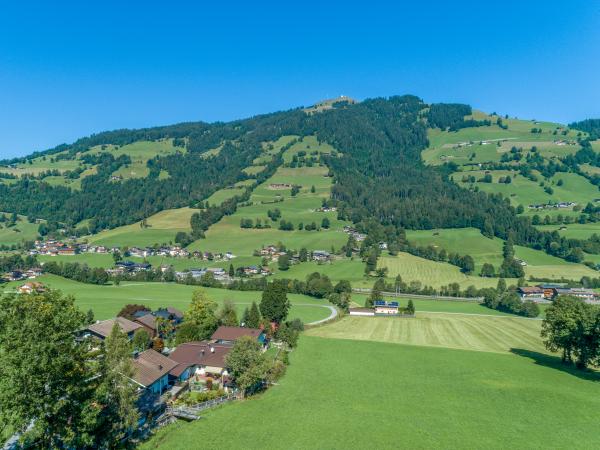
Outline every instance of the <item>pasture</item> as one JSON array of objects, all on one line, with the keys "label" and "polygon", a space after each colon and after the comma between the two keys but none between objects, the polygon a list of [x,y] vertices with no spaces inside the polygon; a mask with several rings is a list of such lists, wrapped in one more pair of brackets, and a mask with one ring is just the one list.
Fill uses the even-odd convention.
[{"label": "pasture", "polygon": [[[0,245],[12,246],[20,243],[23,241],[30,241],[35,240],[38,235],[38,229],[39,225],[35,223],[30,223],[25,216],[17,216],[17,220],[14,226],[8,227],[6,222],[0,224]],[[10,215],[5,215],[8,219]]]},{"label": "pasture", "polygon": [[[230,251],[239,256],[248,256],[261,247],[281,242],[291,249],[328,250],[332,247],[339,248],[348,240],[342,230],[344,222],[337,220],[336,212],[316,212],[322,206],[322,200],[328,198],[331,186],[331,180],[327,175],[327,167],[315,166],[313,167],[289,168],[280,167],[273,176],[255,188],[250,199],[251,205],[239,207],[233,215],[225,217],[216,224],[212,225],[206,233],[206,238],[196,241],[189,246],[190,250],[202,249],[203,251],[222,252]],[[294,224],[294,231],[278,230],[279,220],[273,222],[267,215],[268,211],[276,208],[281,211],[281,219]],[[315,223],[319,228],[324,217],[329,218],[331,228],[311,231],[299,230],[297,226]],[[272,228],[250,229],[241,229],[240,224],[242,219],[260,220],[263,225],[268,225]],[[291,196],[291,188],[278,188],[282,185],[299,185],[301,190],[295,196]],[[284,157],[290,152],[301,151],[293,147],[285,152]]]},{"label": "pasture", "polygon": [[[499,162],[502,154],[508,151],[514,146],[529,149],[533,146],[537,146],[542,155],[549,158],[575,153],[579,149],[579,145],[560,145],[555,141],[562,140],[575,141],[577,133],[570,130],[565,137],[560,133],[565,127],[556,123],[502,118],[503,123],[509,127],[505,130],[495,124],[498,117],[475,111],[473,115],[477,120],[490,119],[493,125],[461,129],[455,132],[442,131],[438,129],[428,129],[428,136],[431,146],[422,152],[422,159],[427,164],[436,165],[451,161],[459,165],[472,164],[487,162]],[[531,128],[541,128],[543,133],[531,133]]]},{"label": "pasture", "polygon": [[[596,198],[600,197],[598,189],[582,176],[572,173],[557,173],[545,183],[553,190],[552,194],[547,193],[539,183],[544,179],[540,176],[537,183],[513,171],[499,170],[489,171],[492,177],[492,183],[478,182],[473,183],[461,181],[464,176],[473,176],[478,180],[483,178],[486,172],[479,170],[457,172],[453,174],[453,180],[465,189],[476,185],[479,190],[488,193],[500,193],[510,199],[512,206],[522,205],[526,207],[533,204],[542,204],[562,202],[573,202],[584,205]],[[510,175],[513,181],[509,184],[499,182],[500,177],[505,177]],[[545,211],[535,211],[533,213],[545,216]],[[559,187],[559,179],[563,184]]]},{"label": "pasture", "polygon": [[202,442],[204,448],[235,449],[289,448],[293,449],[410,448],[597,448],[600,444],[596,424],[600,419],[600,401],[597,376],[561,370],[556,358],[528,348],[515,350],[515,354],[470,351],[344,339],[330,339],[304,335],[290,358],[291,364],[285,376],[264,394],[244,401],[235,402],[206,412],[201,420],[190,423],[181,422],[164,428],[141,448],[190,449]]},{"label": "pasture", "polygon": [[83,237],[82,240],[98,245],[104,245],[109,247],[116,246],[137,246],[141,247],[173,242],[178,231],[188,232],[191,230],[190,221],[191,215],[198,210],[185,207],[161,211],[147,218],[145,228],[140,222],[115,228],[110,230],[106,230],[96,234]]},{"label": "pasture", "polygon": [[[143,304],[153,308],[172,306],[185,311],[190,303],[193,291],[201,287],[167,283],[123,282],[119,285],[110,285],[102,286],[80,283],[53,275],[45,275],[37,279],[50,287],[61,290],[64,294],[74,295],[78,307],[85,311],[91,309],[94,313],[96,319],[106,319],[115,316],[124,305],[131,303]],[[320,301],[308,296],[296,294],[289,294],[288,298],[292,304],[288,317],[291,319],[298,318],[307,323],[325,318],[330,315],[330,309],[323,306],[329,304],[325,301]],[[262,293],[257,291],[236,291],[223,289],[201,288],[206,291],[209,297],[220,304],[226,299],[230,299],[236,304],[238,315],[242,313],[245,307],[250,306],[253,301],[260,302]],[[10,282],[4,292],[12,292],[14,288],[24,282]]]},{"label": "pasture", "polygon": [[[473,284],[476,288],[491,287],[496,287],[498,280],[495,278],[485,278],[477,276],[469,276],[462,273],[459,268],[448,263],[432,261],[405,253],[400,252],[397,256],[381,256],[378,260],[378,268],[388,267],[388,277],[394,279],[397,275],[401,276],[403,281],[409,283],[413,282],[418,283],[422,286],[430,286],[436,288],[453,283],[458,283],[462,290]],[[506,280],[510,283],[511,280]]]}]

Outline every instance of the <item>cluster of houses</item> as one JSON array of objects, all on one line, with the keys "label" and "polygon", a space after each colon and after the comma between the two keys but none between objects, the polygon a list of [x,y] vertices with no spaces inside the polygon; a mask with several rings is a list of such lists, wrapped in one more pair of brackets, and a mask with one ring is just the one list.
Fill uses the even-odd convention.
[{"label": "cluster of houses", "polygon": [[522,301],[532,301],[536,303],[549,303],[558,296],[572,296],[578,298],[587,303],[591,303],[593,304],[600,303],[600,296],[591,289],[583,288],[569,288],[559,284],[539,284],[541,285],[522,287],[518,288],[518,293]]},{"label": "cluster of houses", "polygon": [[529,210],[530,209],[538,210],[549,209],[562,209],[571,208],[577,205],[577,203],[575,202],[557,202],[559,203],[537,204],[532,204],[528,205]]},{"label": "cluster of houses", "polygon": [[358,242],[364,241],[367,237],[366,234],[361,233],[359,232],[354,228],[350,226],[344,226],[343,230],[346,234],[350,235]]},{"label": "cluster of houses", "polygon": [[350,308],[348,313],[352,316],[383,316],[388,317],[401,315],[402,312],[399,307],[399,303],[395,301],[375,300],[372,308]]},{"label": "cluster of houses", "polygon": [[[34,247],[28,252],[32,255],[47,255],[51,256],[66,255],[73,255],[81,253],[97,253],[101,254],[123,252],[119,247],[108,247],[101,245],[96,245],[71,242],[67,243],[55,240],[38,241],[34,242]],[[197,251],[191,252],[179,246],[162,246],[157,248],[149,247],[130,247],[127,251],[128,256],[144,258],[152,256],[172,257],[181,258],[188,258],[192,257],[201,260],[230,260],[236,257],[232,252],[219,253],[213,254],[214,253]]]},{"label": "cluster of houses", "polygon": [[[278,261],[279,257],[287,254],[289,255],[291,264],[295,264],[300,263],[299,256],[289,254],[285,251],[279,250],[275,245],[271,245],[261,248],[256,254],[275,262]],[[332,259],[332,255],[328,252],[323,250],[315,250],[310,253],[310,259],[314,261],[320,262],[329,261]]]},{"label": "cluster of houses", "polygon": [[337,208],[335,207],[320,207],[315,210],[315,212],[336,212],[337,210]]},{"label": "cluster of houses", "polygon": [[38,267],[33,267],[35,268],[30,268],[26,270],[13,270],[6,273],[2,275],[1,279],[7,281],[12,281],[31,280],[36,278],[42,274],[42,269]]},{"label": "cluster of houses", "polygon": [[[133,353],[132,360],[134,371],[132,380],[138,387],[138,392],[141,398],[145,394],[161,395],[168,391],[173,396],[192,386],[197,390],[208,389],[212,386],[218,386],[227,391],[232,385],[226,362],[226,358],[237,340],[244,336],[249,336],[257,340],[266,350],[267,340],[264,331],[259,329],[231,326],[220,326],[208,340],[187,342],[179,345],[173,349],[165,349],[162,353],[152,349]],[[183,318],[182,312],[174,308],[164,308],[153,312],[141,311],[132,321],[122,317],[97,322],[80,331],[77,339],[93,339],[104,340],[109,336],[115,323],[131,340],[138,330],[145,329],[152,337],[158,334],[156,323],[159,316],[178,324]]]},{"label": "cluster of houses", "polygon": [[215,280],[226,283],[231,281],[231,278],[226,270],[222,268],[216,267],[218,268],[195,268],[184,271],[175,272],[176,279],[183,280],[190,276],[195,279],[199,279],[206,275],[207,273],[211,273]]}]

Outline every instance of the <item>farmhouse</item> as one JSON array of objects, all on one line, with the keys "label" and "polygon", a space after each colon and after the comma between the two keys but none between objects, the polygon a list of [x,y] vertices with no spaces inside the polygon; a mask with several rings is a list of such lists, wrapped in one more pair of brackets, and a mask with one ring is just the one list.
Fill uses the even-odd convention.
[{"label": "farmhouse", "polygon": [[538,285],[539,288],[543,290],[543,294],[545,298],[549,300],[553,298],[555,295],[555,289],[564,287],[561,284],[547,283],[546,284],[542,284]]},{"label": "farmhouse", "polygon": [[395,301],[388,302],[384,300],[376,300],[374,303],[374,315],[381,315],[385,316],[390,315],[398,315],[399,309],[399,303]]},{"label": "farmhouse", "polygon": [[518,292],[521,299],[523,301],[545,302],[547,301],[544,295],[544,291],[542,288],[534,286],[535,287],[522,287],[518,288]]},{"label": "farmhouse", "polygon": [[329,261],[331,257],[330,253],[326,251],[320,250],[316,250],[312,252],[312,259],[315,261]]},{"label": "farmhouse", "polygon": [[133,365],[134,371],[133,380],[142,388],[157,394],[162,394],[169,384],[169,372],[179,365],[177,362],[151,349],[135,355],[133,359]]},{"label": "farmhouse", "polygon": [[21,294],[41,293],[45,291],[45,287],[42,283],[36,282],[27,282],[17,288],[17,292]]},{"label": "farmhouse", "polygon": [[583,300],[587,302],[591,302],[595,300],[595,294],[592,289],[580,288],[554,288],[555,296],[566,295],[575,297]]}]

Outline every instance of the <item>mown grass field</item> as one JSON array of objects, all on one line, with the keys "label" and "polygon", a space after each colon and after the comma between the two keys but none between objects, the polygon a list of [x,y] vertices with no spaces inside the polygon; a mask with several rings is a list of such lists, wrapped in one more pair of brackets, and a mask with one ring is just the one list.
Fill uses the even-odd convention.
[{"label": "mown grass field", "polygon": [[187,449],[197,447],[227,449],[274,449],[457,448],[597,448],[600,444],[596,424],[600,418],[600,398],[598,394],[598,376],[578,375],[559,369],[556,358],[528,349],[519,350],[518,354],[469,351],[364,341],[303,336],[296,351],[291,356],[291,364],[284,378],[264,394],[249,400],[232,403],[204,413],[202,419],[191,423],[179,423],[164,428],[141,448]]},{"label": "mown grass field", "polygon": [[309,275],[315,272],[318,272],[329,277],[334,283],[343,280],[350,281],[353,287],[371,287],[375,280],[369,278],[365,278],[364,273],[365,264],[358,258],[353,260],[347,259],[333,261],[332,263],[320,264],[316,262],[307,262],[291,266],[288,271],[278,271],[274,274],[274,278],[284,278],[304,280]]},{"label": "mown grass field", "polygon": [[[433,245],[454,253],[471,255],[475,262],[475,274],[479,273],[484,263],[492,263],[497,271],[502,263],[502,251],[503,241],[498,238],[491,239],[483,236],[479,230],[472,228],[463,228],[461,229],[408,230],[406,234],[409,241],[415,244],[423,246]],[[526,277],[552,278],[557,279],[563,278],[577,280],[586,275],[596,277],[598,273],[581,264],[570,263],[562,259],[549,255],[542,251],[520,246],[515,246],[515,256],[528,264],[525,268]],[[569,226],[585,228],[589,224],[583,225],[574,224]],[[588,255],[585,259],[594,260],[593,255]]]},{"label": "mown grass field", "polygon": [[[64,294],[74,295],[78,306],[85,311],[93,309],[96,319],[103,319],[114,317],[124,305],[131,303],[143,304],[153,308],[172,306],[185,311],[190,303],[193,291],[200,287],[169,283],[123,282],[118,286],[110,285],[102,286],[80,283],[53,275],[45,275],[37,279],[50,287],[61,290]],[[298,318],[307,323],[325,318],[330,315],[330,309],[319,305],[328,305],[326,301],[320,301],[308,296],[296,294],[289,294],[288,298],[292,304],[288,317],[291,319]],[[253,301],[260,302],[262,293],[254,291],[235,291],[223,289],[203,288],[210,298],[220,304],[226,299],[232,300],[237,306],[238,315],[242,313],[245,307],[250,306]],[[5,287],[5,292],[11,292],[24,282],[11,282]]]},{"label": "mown grass field", "polygon": [[168,210],[164,210],[151,216],[146,219],[147,227],[142,227],[140,221],[133,224],[119,227],[92,235],[86,236],[82,239],[90,243],[108,246],[130,246],[150,246],[155,244],[170,243],[174,241],[176,235],[178,231],[188,232],[191,230],[190,221],[191,215],[198,210],[186,207]]},{"label": "mown grass field", "polygon": [[378,260],[378,267],[387,267],[388,271],[388,278],[393,279],[398,275],[402,276],[402,280],[408,283],[413,282],[419,282],[423,286],[430,286],[436,288],[447,285],[451,283],[458,283],[462,290],[473,284],[476,288],[491,287],[496,287],[498,280],[494,278],[485,278],[477,276],[469,276],[462,273],[459,268],[448,263],[432,261],[405,253],[400,252],[397,256],[381,256]]},{"label": "mown grass field", "polygon": [[510,316],[474,315],[450,313],[417,312],[417,318],[360,317],[356,316],[348,316],[335,323],[305,331],[308,335],[328,338],[366,340],[423,346],[431,346],[493,352],[508,352],[513,348],[524,348],[544,353],[545,350],[540,337],[541,321]]}]

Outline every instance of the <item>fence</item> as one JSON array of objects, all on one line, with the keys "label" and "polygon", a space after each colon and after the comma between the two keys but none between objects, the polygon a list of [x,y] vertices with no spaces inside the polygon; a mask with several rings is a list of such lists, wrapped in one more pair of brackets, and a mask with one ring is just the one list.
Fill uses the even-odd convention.
[{"label": "fence", "polygon": [[[464,302],[468,302],[483,303],[483,297],[455,297],[451,296],[431,295],[413,294],[405,293],[385,292],[381,292],[381,296],[391,297],[408,298],[436,300],[453,301]],[[361,293],[370,294],[372,290],[369,288],[353,288],[352,291],[356,293]]]},{"label": "fence", "polygon": [[190,420],[194,420],[199,418],[199,414],[203,411],[227,402],[236,399],[237,397],[236,393],[232,393],[197,404],[189,406],[167,406],[165,413],[167,416],[180,418]]}]

